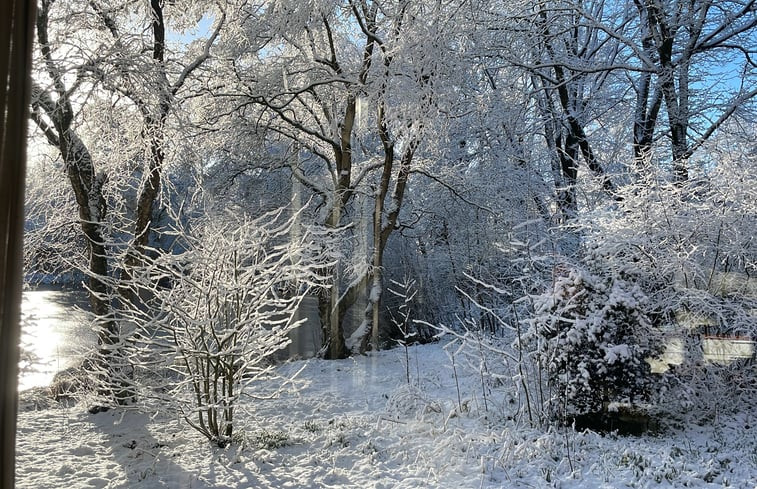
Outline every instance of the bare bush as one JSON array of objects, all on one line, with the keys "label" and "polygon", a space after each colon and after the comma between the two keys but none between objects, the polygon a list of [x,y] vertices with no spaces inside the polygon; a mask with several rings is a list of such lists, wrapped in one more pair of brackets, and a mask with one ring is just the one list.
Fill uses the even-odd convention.
[{"label": "bare bush", "polygon": [[135,378],[146,398],[157,397],[162,404],[177,407],[188,423],[216,445],[225,446],[231,441],[235,420],[235,408],[252,383],[272,374],[273,355],[290,343],[289,333],[304,321],[295,319],[298,306],[313,286],[322,286],[321,271],[331,263],[323,251],[322,240],[328,233],[298,227],[298,214],[288,216],[283,208],[254,219],[229,213],[203,218],[189,230],[175,230],[177,241],[181,243],[182,252],[161,253],[144,268],[140,306],[129,313],[136,329],[130,339],[140,373]]}]

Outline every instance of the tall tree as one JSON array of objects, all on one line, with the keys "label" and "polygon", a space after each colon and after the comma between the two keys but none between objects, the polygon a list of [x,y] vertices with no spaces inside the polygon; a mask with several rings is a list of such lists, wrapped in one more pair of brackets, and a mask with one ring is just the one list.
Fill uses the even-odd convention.
[{"label": "tall tree", "polygon": [[[124,296],[131,268],[137,265],[149,238],[154,203],[158,197],[165,154],[165,125],[182,87],[191,74],[209,58],[209,50],[223,22],[222,14],[200,53],[192,56],[188,62],[169,65],[166,59],[166,29],[163,3],[155,1],[146,9],[138,2],[110,5],[105,2],[88,2],[41,0],[37,16],[38,64],[33,85],[31,117],[49,144],[58,150],[75,199],[80,228],[85,236],[88,256],[84,271],[87,276],[91,310],[97,319],[99,355],[104,379],[112,378],[123,387],[127,382],[122,377],[125,365],[117,366],[120,340],[120,327],[113,297]],[[145,168],[133,215],[108,216],[112,195],[125,191],[116,181],[123,182],[125,161],[112,161],[124,155],[121,151],[108,151],[107,147],[119,127],[97,126],[98,135],[86,134],[88,108],[103,100],[110,100],[111,109],[127,112],[135,108],[144,116],[140,137],[123,142],[134,149],[127,153],[143,161]],[[115,233],[127,233],[127,223],[133,223],[127,261],[119,265],[117,245],[110,237]],[[129,394],[119,387],[114,394],[118,401],[125,401]],[[144,37],[139,18],[150,26],[149,35]],[[146,57],[142,43],[148,43],[153,47]],[[169,74],[178,67],[178,74],[172,82]],[[103,30],[110,33],[110,38],[95,34]],[[113,275],[116,268],[123,269],[120,278]]]},{"label": "tall tree", "polygon": [[636,118],[634,125],[634,155],[642,166],[650,163],[652,142],[660,108],[664,104],[668,126],[666,131],[670,139],[671,160],[675,181],[687,181],[689,174],[688,160],[727,120],[757,97],[757,64],[754,59],[757,49],[757,4],[751,0],[722,1],[700,0],[633,0],[639,16],[639,28],[634,48],[640,61],[641,73],[634,86],[637,95]]},{"label": "tall tree", "polygon": [[[50,144],[58,149],[77,204],[79,223],[88,247],[88,285],[91,311],[98,319],[98,342],[101,358],[108,358],[113,345],[118,342],[119,330],[110,309],[106,278],[108,274],[108,262],[104,230],[107,207],[103,187],[107,181],[107,174],[97,171],[90,150],[76,130],[75,119],[75,101],[84,82],[84,76],[79,76],[71,86],[66,86],[66,79],[72,67],[61,62],[62,54],[56,59],[55,54],[57,47],[50,38],[50,19],[54,0],[42,0],[39,5],[36,24],[37,38],[43,73],[49,80],[49,87],[44,87],[38,77],[32,84],[31,117]],[[120,375],[116,372],[111,372],[115,378]]]},{"label": "tall tree", "polygon": [[[91,1],[90,5],[99,18],[102,24],[111,34],[114,47],[118,50],[112,59],[104,59],[101,66],[94,67],[106,89],[122,94],[132,101],[142,117],[141,134],[145,142],[146,152],[146,170],[139,189],[135,214],[133,250],[130,262],[134,264],[144,252],[150,236],[154,205],[159,195],[165,158],[166,134],[166,121],[178,103],[177,97],[194,72],[210,58],[210,50],[225,22],[225,12],[221,8],[213,28],[205,39],[201,39],[202,46],[199,52],[183,64],[172,66],[167,59],[167,43],[166,6],[162,0],[151,0],[144,18],[149,19],[151,37],[145,40],[151,44],[151,59],[139,60],[137,54],[130,52],[127,42],[132,33],[125,32],[119,26],[119,20],[123,23],[127,19],[117,19],[125,7],[119,2],[109,6],[106,2]],[[134,73],[133,67],[124,63],[123,58],[137,60],[143,72]],[[106,76],[105,63],[112,76]],[[195,15],[205,13],[200,9]],[[181,8],[174,4],[171,8]]]},{"label": "tall tree", "polygon": [[[319,295],[319,307],[327,358],[339,358],[348,354],[342,325],[348,310],[361,298],[368,303],[359,339],[364,351],[370,341],[374,348],[379,344],[378,316],[382,287],[383,255],[389,238],[397,225],[412,169],[416,166],[418,149],[424,141],[424,120],[437,113],[431,87],[441,79],[438,69],[444,53],[448,54],[450,34],[442,29],[451,27],[454,12],[441,5],[430,6],[405,2],[377,2],[367,1],[323,1],[307,8],[287,2],[271,2],[264,11],[249,17],[255,21],[247,24],[249,39],[266,46],[252,57],[249,52],[239,52],[232,68],[244,95],[237,98],[236,110],[246,118],[253,117],[271,134],[278,134],[280,143],[298,149],[287,161],[293,178],[322,201],[318,221],[330,227],[350,226],[360,242],[367,243],[365,251],[356,250],[352,263],[334,267],[332,287]],[[369,230],[361,230],[359,212],[371,207]]]}]

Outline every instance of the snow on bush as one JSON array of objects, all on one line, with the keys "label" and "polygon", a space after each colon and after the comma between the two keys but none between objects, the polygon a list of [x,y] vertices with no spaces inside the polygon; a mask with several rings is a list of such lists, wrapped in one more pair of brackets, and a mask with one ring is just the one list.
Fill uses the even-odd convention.
[{"label": "snow on bush", "polygon": [[623,187],[620,201],[583,214],[580,224],[586,242],[583,262],[608,274],[623,276],[639,285],[649,297],[656,323],[664,325],[668,339],[680,346],[681,362],[666,373],[669,390],[659,407],[671,414],[690,414],[700,419],[710,418],[718,411],[752,405],[757,395],[757,372],[753,358],[730,362],[705,361],[703,347],[707,336],[753,341],[757,336],[757,243],[754,237],[757,224],[757,161],[754,154],[733,153],[729,144],[722,148],[712,147],[715,166],[705,168],[695,177],[686,182],[671,183],[665,181],[663,173],[651,170],[637,182]]},{"label": "snow on bush", "polygon": [[540,365],[545,368],[552,397],[548,401],[550,414],[563,416],[590,413],[607,412],[609,405],[617,402],[637,404],[647,396],[651,381],[650,365],[644,360],[659,348],[659,337],[645,311],[647,298],[640,288],[619,279],[607,280],[575,268],[557,277],[551,289],[534,298],[534,317],[525,321],[529,326],[527,340],[521,347],[535,348]]},{"label": "snow on bush", "polygon": [[272,373],[273,356],[290,342],[289,333],[305,320],[295,320],[297,309],[310,288],[323,282],[319,272],[329,265],[318,244],[321,237],[316,230],[296,227],[298,215],[288,216],[283,208],[253,220],[241,215],[228,214],[200,220],[190,232],[179,232],[185,250],[177,254],[162,253],[153,263],[146,284],[162,283],[166,285],[152,288],[149,310],[141,316],[141,368],[154,378],[160,362],[167,371],[165,385],[160,389],[162,402],[177,406],[186,422],[215,444],[223,447],[232,440],[237,405],[254,382]]}]

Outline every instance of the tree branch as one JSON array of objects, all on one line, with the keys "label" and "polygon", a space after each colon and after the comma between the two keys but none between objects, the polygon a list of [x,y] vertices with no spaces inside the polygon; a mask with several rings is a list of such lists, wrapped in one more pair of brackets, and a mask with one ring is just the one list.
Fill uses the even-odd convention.
[{"label": "tree branch", "polygon": [[429,173],[422,169],[418,168],[409,171],[409,173],[422,175],[434,181],[446,189],[458,199],[471,206],[486,212],[492,215],[496,215],[496,212],[487,207],[472,201],[464,196],[455,188],[438,177]]}]

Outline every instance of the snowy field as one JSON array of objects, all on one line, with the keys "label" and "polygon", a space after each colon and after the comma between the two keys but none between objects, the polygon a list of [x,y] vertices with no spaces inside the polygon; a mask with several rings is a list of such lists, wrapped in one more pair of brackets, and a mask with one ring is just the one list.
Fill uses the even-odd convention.
[{"label": "snowy field", "polygon": [[456,368],[457,376],[442,345],[436,344],[410,348],[411,385],[407,384],[404,349],[339,361],[312,360],[284,365],[285,371],[301,370],[298,388],[272,400],[249,401],[239,415],[236,443],[224,449],[213,447],[177,417],[148,416],[134,412],[113,411],[92,415],[83,406],[55,407],[19,413],[17,443],[17,487],[22,488],[387,488],[602,488],[681,487],[712,488],[729,487],[755,489],[757,481],[757,411],[728,416],[719,414],[709,425],[671,428],[662,436],[621,437],[562,429],[547,432],[531,428],[519,417],[506,392],[493,391],[484,410],[479,373]]}]

